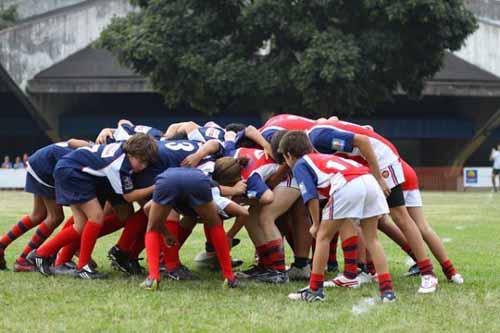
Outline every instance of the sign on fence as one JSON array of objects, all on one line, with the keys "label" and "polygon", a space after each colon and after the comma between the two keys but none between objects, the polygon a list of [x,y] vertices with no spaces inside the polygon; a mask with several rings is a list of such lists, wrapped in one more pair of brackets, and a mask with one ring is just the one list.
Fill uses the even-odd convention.
[{"label": "sign on fence", "polygon": [[20,189],[24,188],[26,176],[26,169],[0,169],[0,189]]},{"label": "sign on fence", "polygon": [[491,177],[492,171],[492,167],[465,167],[463,173],[464,187],[492,187]]}]

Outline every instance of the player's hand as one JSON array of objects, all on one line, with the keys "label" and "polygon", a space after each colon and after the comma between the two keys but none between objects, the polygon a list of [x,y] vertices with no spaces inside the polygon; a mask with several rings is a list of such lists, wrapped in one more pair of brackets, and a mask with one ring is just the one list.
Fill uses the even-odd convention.
[{"label": "player's hand", "polygon": [[235,190],[235,195],[242,195],[246,193],[247,187],[246,181],[242,180],[240,180],[233,186],[234,192]]},{"label": "player's hand", "polygon": [[95,141],[97,145],[98,144],[106,144],[108,138],[112,138],[113,137],[113,133],[112,129],[108,128],[102,129]]},{"label": "player's hand", "polygon": [[314,238],[312,239],[316,239],[317,234],[318,230],[319,229],[317,225],[313,224],[310,228],[309,231],[311,235]]},{"label": "player's hand", "polygon": [[386,182],[382,179],[381,178],[378,182],[385,196],[388,197],[390,195],[391,191],[392,190],[388,187]]},{"label": "player's hand", "polygon": [[267,144],[269,145],[265,145],[263,148],[266,159],[273,158],[273,155],[271,145]]},{"label": "player's hand", "polygon": [[188,156],[182,161],[181,166],[184,167],[196,167],[199,163],[201,159],[200,160],[199,156],[195,153]]}]

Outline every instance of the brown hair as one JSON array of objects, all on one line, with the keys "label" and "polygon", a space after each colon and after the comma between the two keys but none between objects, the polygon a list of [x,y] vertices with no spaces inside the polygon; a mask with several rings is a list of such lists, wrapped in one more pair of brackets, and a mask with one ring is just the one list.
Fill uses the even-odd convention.
[{"label": "brown hair", "polygon": [[146,162],[151,163],[157,160],[158,154],[158,147],[157,143],[154,138],[146,134],[142,133],[137,133],[129,138],[123,145],[123,149],[127,154],[140,160]]},{"label": "brown hair", "polygon": [[289,131],[285,130],[280,130],[273,134],[271,141],[271,146],[273,158],[277,163],[281,164],[285,163],[283,156],[279,151],[279,147],[282,137]]},{"label": "brown hair", "polygon": [[214,168],[214,171],[212,175],[214,180],[220,184],[224,186],[232,186],[238,182],[241,178],[241,171],[248,163],[248,159],[244,158],[223,157],[216,160]]},{"label": "brown hair", "polygon": [[299,131],[291,131],[286,133],[280,141],[279,146],[278,152],[282,154],[289,154],[295,158],[299,158],[306,154],[313,152],[313,147],[308,137],[305,132]]}]

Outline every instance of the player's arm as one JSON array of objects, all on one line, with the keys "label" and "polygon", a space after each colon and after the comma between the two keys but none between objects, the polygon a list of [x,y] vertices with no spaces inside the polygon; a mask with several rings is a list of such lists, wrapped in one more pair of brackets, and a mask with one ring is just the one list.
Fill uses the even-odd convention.
[{"label": "player's arm", "polygon": [[203,144],[196,152],[188,156],[182,161],[181,166],[186,167],[196,167],[202,159],[210,155],[216,154],[221,148],[220,144],[218,140],[212,139]]},{"label": "player's arm", "polygon": [[136,189],[129,192],[123,194],[123,198],[129,203],[138,201],[139,202],[143,201],[148,198],[153,194],[154,190],[154,185],[148,187],[140,189]]},{"label": "player's arm", "polygon": [[266,159],[272,156],[272,149],[270,144],[255,127],[250,125],[246,127],[245,132],[245,137],[246,137],[262,147],[266,155]]},{"label": "player's arm", "polygon": [[381,187],[385,195],[388,196],[391,192],[383,178],[381,174],[380,169],[377,158],[368,137],[364,135],[359,134],[355,134],[353,140],[353,146],[358,148],[361,154],[367,162],[371,172],[373,176],[374,176]]},{"label": "player's arm", "polygon": [[95,141],[98,144],[106,144],[108,139],[110,138],[114,140],[114,135],[115,129],[111,128],[105,128],[101,130],[97,137]]},{"label": "player's arm", "polygon": [[300,190],[302,198],[307,207],[308,208],[312,223],[310,230],[311,235],[315,238],[320,224],[320,216],[319,197],[316,186],[317,182],[317,179],[313,172],[306,164],[303,160],[299,160],[295,165],[293,169],[293,174],[299,185]]},{"label": "player's arm", "polygon": [[232,217],[245,216],[249,216],[248,207],[242,206],[232,201],[224,208],[224,212],[229,216]]},{"label": "player's arm", "polygon": [[73,149],[75,149],[83,147],[89,147],[93,144],[90,142],[85,140],[77,139],[72,138],[67,141],[69,147]]},{"label": "player's arm", "polygon": [[284,165],[280,165],[276,172],[269,177],[266,182],[270,188],[274,188],[286,178],[290,170],[286,164],[282,164]]},{"label": "player's arm", "polygon": [[221,193],[222,196],[229,197],[244,195],[247,189],[247,186],[245,180],[241,180],[238,182],[233,186],[225,186],[221,185],[219,186]]},{"label": "player's arm", "polygon": [[165,132],[163,136],[168,139],[173,137],[180,133],[184,133],[187,134],[193,130],[198,128],[200,126],[194,122],[189,121],[191,122],[185,122],[175,123],[170,125]]}]

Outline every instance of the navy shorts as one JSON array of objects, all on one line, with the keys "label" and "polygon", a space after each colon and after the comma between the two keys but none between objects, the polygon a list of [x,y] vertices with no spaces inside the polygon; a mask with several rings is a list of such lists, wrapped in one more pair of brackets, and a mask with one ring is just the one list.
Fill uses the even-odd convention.
[{"label": "navy shorts", "polygon": [[26,176],[25,188],[25,192],[32,193],[43,198],[50,199],[54,200],[56,197],[55,192],[55,188],[44,185],[39,182],[28,172]]},{"label": "navy shorts", "polygon": [[107,178],[99,178],[97,183],[96,190],[97,197],[100,203],[103,207],[107,200],[112,206],[122,205],[120,204],[126,204],[127,202],[122,195],[116,193],[113,189]]},{"label": "navy shorts", "polygon": [[56,202],[60,205],[67,205],[83,203],[90,201],[92,199],[97,197],[97,180],[92,176],[79,170],[72,168],[56,168],[54,172],[54,178],[56,181]]},{"label": "navy shorts", "polygon": [[190,168],[170,168],[157,176],[155,184],[155,190],[153,196],[153,201],[162,205],[167,205],[186,215],[193,215],[193,211],[191,208],[211,202],[213,199],[211,190],[212,184],[209,178],[201,170]]}]

